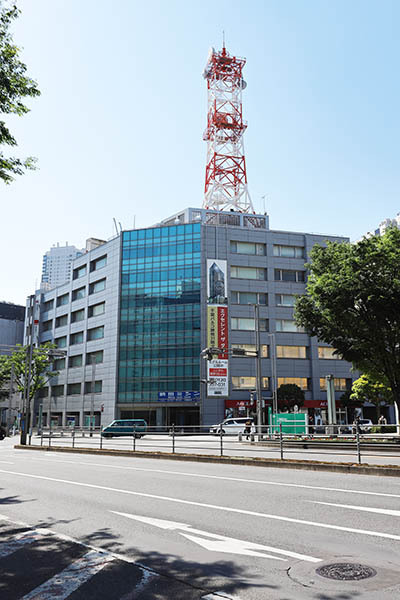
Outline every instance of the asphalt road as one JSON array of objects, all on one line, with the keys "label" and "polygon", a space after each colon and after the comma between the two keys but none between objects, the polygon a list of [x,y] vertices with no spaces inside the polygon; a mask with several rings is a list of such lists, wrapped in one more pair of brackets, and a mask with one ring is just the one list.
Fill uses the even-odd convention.
[{"label": "asphalt road", "polygon": [[[107,456],[43,454],[13,449],[10,439],[0,444],[0,597],[6,599],[44,600],[66,598],[86,600],[119,599],[216,599],[222,597],[271,600],[386,600],[400,597],[400,479],[225,465]],[[365,573],[367,566],[377,573],[365,580],[338,581],[321,576],[315,569],[338,563],[364,566],[351,568],[352,574]]]},{"label": "asphalt road", "polygon": [[[349,463],[357,462],[357,453],[355,444],[350,449],[339,449],[334,447],[334,441],[331,448],[312,448],[302,449],[284,446],[284,457],[289,459],[312,460]],[[136,450],[149,451],[172,452],[172,437],[167,435],[150,434],[136,440],[134,446],[132,437],[122,438],[102,439],[102,448],[112,448],[132,450],[135,446]],[[237,436],[224,436],[222,443],[224,456],[231,456],[280,458],[280,448],[245,441],[238,442]],[[221,450],[221,439],[217,436],[207,435],[191,436],[177,435],[174,442],[176,453],[186,453],[219,455]],[[362,463],[378,465],[400,465],[400,444],[397,451],[362,450]],[[100,435],[95,433],[93,437],[76,435],[75,440],[75,447],[100,447]],[[70,435],[63,436],[55,435],[51,441],[51,446],[72,446],[72,440]],[[32,444],[37,445],[42,444],[39,436],[32,436]],[[43,445],[48,446],[49,438],[44,436]],[[15,443],[18,443],[18,438],[14,436]]]}]

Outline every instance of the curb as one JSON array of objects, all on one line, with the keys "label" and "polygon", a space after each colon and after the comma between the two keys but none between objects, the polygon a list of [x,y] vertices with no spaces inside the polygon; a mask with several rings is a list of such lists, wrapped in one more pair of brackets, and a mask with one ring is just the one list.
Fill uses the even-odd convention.
[{"label": "curb", "polygon": [[176,454],[157,452],[156,453],[139,451],[108,450],[88,448],[48,447],[21,445],[14,445],[14,449],[44,452],[54,452],[99,455],[114,456],[122,456],[180,461],[185,461],[224,464],[293,469],[339,473],[357,474],[396,477],[400,477],[400,466],[392,465],[385,466],[364,464],[359,465],[350,463],[334,463],[314,461],[300,461],[288,459],[274,459],[230,457],[194,454],[186,454],[182,453]]}]

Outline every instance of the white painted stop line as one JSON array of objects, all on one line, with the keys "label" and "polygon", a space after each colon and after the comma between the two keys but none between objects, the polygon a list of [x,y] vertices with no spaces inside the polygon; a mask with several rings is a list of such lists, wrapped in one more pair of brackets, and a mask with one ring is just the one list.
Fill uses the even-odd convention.
[{"label": "white painted stop line", "polygon": [[17,551],[23,547],[41,539],[43,536],[39,533],[30,531],[26,531],[19,534],[15,534],[10,541],[0,543],[0,558],[5,557]]}]

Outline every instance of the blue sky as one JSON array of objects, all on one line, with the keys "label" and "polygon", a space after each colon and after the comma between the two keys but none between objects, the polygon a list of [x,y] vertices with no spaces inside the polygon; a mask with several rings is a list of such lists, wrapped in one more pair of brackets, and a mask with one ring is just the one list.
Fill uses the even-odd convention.
[{"label": "blue sky", "polygon": [[37,80],[43,96],[28,103],[32,110],[26,117],[7,120],[19,143],[19,155],[37,155],[40,170],[23,176],[9,186],[0,183],[2,215],[0,299],[22,303],[40,280],[42,254],[57,242],[83,246],[87,237],[109,238],[113,233],[113,216],[125,229],[148,226],[187,206],[202,206],[206,145],[201,138],[206,124],[207,94],[202,74],[209,46],[220,48],[224,29],[228,52],[247,58],[244,75],[249,85],[243,94],[244,116],[248,121],[245,143],[249,188],[256,211],[263,211],[261,196],[265,195],[271,228],[343,235],[355,239],[400,211],[399,192],[400,86],[398,73],[400,5],[397,1],[328,1],[320,0],[250,1],[112,0],[18,0],[22,15],[13,27],[15,42],[21,47],[31,76]]}]

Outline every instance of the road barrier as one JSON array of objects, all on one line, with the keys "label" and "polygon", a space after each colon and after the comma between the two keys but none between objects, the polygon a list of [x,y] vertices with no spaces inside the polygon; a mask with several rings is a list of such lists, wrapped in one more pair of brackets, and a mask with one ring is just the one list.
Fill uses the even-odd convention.
[{"label": "road barrier", "polygon": [[92,448],[155,453],[159,452],[175,454],[180,453],[206,454],[211,456],[264,457],[275,453],[283,461],[290,458],[292,454],[301,452],[303,460],[315,460],[315,455],[331,455],[344,450],[350,455],[349,461],[352,465],[357,460],[358,464],[362,463],[363,454],[383,451],[396,453],[400,458],[400,438],[392,435],[363,433],[359,431],[349,434],[332,433],[328,435],[309,433],[303,436],[284,434],[281,423],[279,426],[263,426],[261,432],[240,432],[230,435],[219,426],[212,434],[209,427],[192,426],[146,427],[145,431],[132,431],[132,427],[127,428],[119,427],[118,433],[112,434],[108,428],[106,434],[101,427],[59,427],[43,428],[39,431],[34,431],[31,440],[31,445],[36,445],[52,447]]}]

